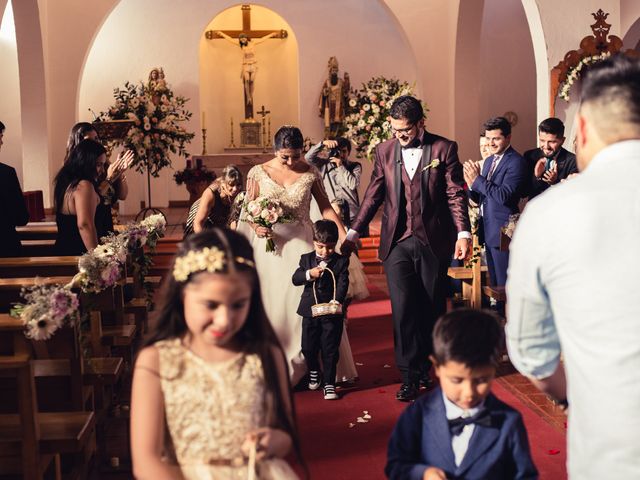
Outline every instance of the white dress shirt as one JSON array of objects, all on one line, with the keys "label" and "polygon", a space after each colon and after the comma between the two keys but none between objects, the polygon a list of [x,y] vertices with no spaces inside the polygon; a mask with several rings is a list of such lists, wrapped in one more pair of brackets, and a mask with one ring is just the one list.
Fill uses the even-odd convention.
[{"label": "white dress shirt", "polygon": [[412,180],[420,164],[421,159],[423,151],[421,146],[416,148],[403,148],[401,152],[403,163],[405,170],[410,179]]},{"label": "white dress shirt", "polygon": [[[460,465],[468,449],[468,446],[472,435],[475,428],[474,424],[464,425],[462,432],[458,435],[452,435],[452,440],[451,440],[456,466]],[[483,406],[484,402],[477,406],[471,409],[465,410],[461,408],[449,400],[442,391],[447,420],[452,420],[461,417],[465,418],[470,417],[478,413]]]},{"label": "white dress shirt", "polygon": [[640,140],[631,140],[610,145],[597,154],[585,171],[575,178],[556,186],[530,201],[519,221],[511,244],[507,286],[507,342],[511,362],[525,375],[540,379],[549,377],[556,369],[562,353],[567,380],[569,408],[568,435],[568,471],[571,479],[640,479],[640,296],[638,285],[640,266]]}]

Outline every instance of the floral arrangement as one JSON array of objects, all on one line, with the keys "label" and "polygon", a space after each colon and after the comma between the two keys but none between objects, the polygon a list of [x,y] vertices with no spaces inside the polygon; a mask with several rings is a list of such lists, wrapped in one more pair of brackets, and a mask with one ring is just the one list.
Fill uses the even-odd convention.
[{"label": "floral arrangement", "polygon": [[[148,217],[136,224],[129,225],[121,234],[111,234],[101,239],[101,243],[93,250],[82,255],[78,263],[79,272],[74,277],[68,286],[79,288],[83,291],[96,293],[113,286],[120,280],[128,254],[132,253],[146,245],[154,249],[159,238],[163,237],[166,226],[166,218],[161,214],[156,214]],[[150,258],[143,258],[138,261],[147,266],[150,262]]]},{"label": "floral arrangement", "polygon": [[[389,79],[381,76],[373,78],[363,85],[359,91],[352,89],[346,110],[345,123],[346,129],[345,136],[351,140],[356,147],[357,157],[371,159],[374,149],[378,144],[391,137],[391,127],[388,119],[390,106],[397,97],[404,95],[411,95],[414,87],[405,82],[401,82],[396,79]],[[429,110],[425,108],[425,112]]]},{"label": "floral arrangement", "polygon": [[[101,244],[91,251],[81,256],[78,262],[78,272],[68,285],[38,285],[23,289],[21,294],[26,303],[18,303],[11,310],[11,315],[21,319],[26,327],[26,336],[35,340],[47,340],[65,323],[76,321],[79,317],[79,301],[76,293],[72,292],[73,287],[88,293],[97,293],[116,284],[122,277],[124,266],[128,256],[146,245],[153,250],[159,238],[163,236],[166,229],[166,219],[161,213],[148,217],[136,224],[129,225],[121,234],[111,234],[101,239]],[[138,267],[145,275],[147,266],[151,263],[149,255],[143,254]]]},{"label": "floral arrangement", "polygon": [[16,304],[11,310],[11,315],[21,319],[26,328],[26,337],[35,340],[47,340],[60,328],[66,324],[73,324],[79,317],[79,303],[78,296],[67,287],[56,285],[36,285],[22,290],[21,294],[26,303]]},{"label": "floral arrangement", "polygon": [[137,85],[125,81],[124,88],[114,88],[115,104],[105,112],[101,112],[97,119],[98,121],[121,120],[132,120],[134,124],[127,133],[125,138],[108,142],[111,148],[121,144],[136,154],[133,165],[140,172],[147,170],[150,174],[157,177],[161,169],[170,165],[169,152],[185,157],[189,156],[184,146],[194,138],[194,133],[187,132],[180,124],[190,119],[193,114],[186,109],[187,99],[174,94],[164,81],[160,83],[150,80],[148,84],[141,83]]},{"label": "floral arrangement", "polygon": [[[291,215],[286,214],[278,201],[274,199],[260,196],[255,199],[244,204],[242,208],[249,214],[242,219],[246,222],[265,227],[270,229],[278,223],[290,223],[292,219]],[[266,247],[266,252],[273,252],[277,249],[272,238],[267,238]]]},{"label": "floral arrangement", "polygon": [[587,56],[581,59],[579,63],[567,71],[566,78],[559,88],[558,96],[568,102],[570,101],[569,92],[571,88],[580,76],[583,69],[588,66],[599,62],[610,56],[611,52],[606,51],[599,55]]},{"label": "floral arrangement", "polygon": [[215,172],[209,170],[204,166],[193,168],[186,168],[182,170],[176,171],[174,174],[174,179],[177,185],[192,183],[198,183],[205,182],[209,183],[216,179],[216,175]]}]

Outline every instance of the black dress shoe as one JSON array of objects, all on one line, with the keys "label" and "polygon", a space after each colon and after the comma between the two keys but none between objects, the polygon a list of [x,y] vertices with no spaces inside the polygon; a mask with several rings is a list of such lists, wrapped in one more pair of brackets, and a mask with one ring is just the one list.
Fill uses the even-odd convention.
[{"label": "black dress shoe", "polygon": [[427,374],[426,374],[419,379],[419,389],[425,389],[429,390],[433,388],[435,385],[435,383],[431,377]]},{"label": "black dress shoe", "polygon": [[418,392],[416,388],[413,384],[409,383],[403,383],[399,389],[396,394],[396,400],[407,402],[415,399]]}]

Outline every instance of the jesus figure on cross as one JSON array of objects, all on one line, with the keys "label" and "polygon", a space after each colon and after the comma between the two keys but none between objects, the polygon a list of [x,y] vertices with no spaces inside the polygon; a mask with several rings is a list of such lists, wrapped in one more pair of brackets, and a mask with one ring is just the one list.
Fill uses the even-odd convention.
[{"label": "jesus figure on cross", "polygon": [[241,76],[244,87],[245,109],[245,117],[248,119],[253,118],[253,102],[254,84],[257,71],[257,59],[255,53],[255,47],[268,39],[280,34],[280,32],[272,32],[262,37],[252,40],[246,34],[240,34],[237,40],[222,31],[215,31],[216,34],[233,44],[240,46],[243,56],[243,60],[241,72]]}]

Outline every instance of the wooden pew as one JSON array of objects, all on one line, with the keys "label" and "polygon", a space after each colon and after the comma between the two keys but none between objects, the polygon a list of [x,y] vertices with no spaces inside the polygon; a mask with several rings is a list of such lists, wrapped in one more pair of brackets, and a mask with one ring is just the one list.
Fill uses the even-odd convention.
[{"label": "wooden pew", "polygon": [[[15,350],[0,357],[0,373],[2,377],[3,395],[7,395],[11,384],[15,385],[13,392],[18,408],[13,412],[4,411],[0,415],[0,471],[4,473],[20,473],[15,471],[19,466],[25,478],[42,478],[43,469],[52,461],[44,462],[41,459],[55,459],[56,478],[60,478],[60,455],[69,455],[73,466],[67,478],[82,478],[86,476],[89,461],[95,450],[95,416],[93,412],[75,411],[43,413],[39,411],[36,399],[36,379],[32,357],[28,352],[21,322],[9,322],[4,319],[0,324],[0,337],[4,346],[8,343],[15,345]],[[17,461],[21,456],[23,460],[22,465]]]},{"label": "wooden pew", "polygon": [[449,267],[448,272],[449,277],[462,281],[462,292],[463,298],[469,300],[471,308],[481,308],[481,292],[482,276],[488,272],[487,266],[481,266],[478,260],[472,268],[462,267]]}]

